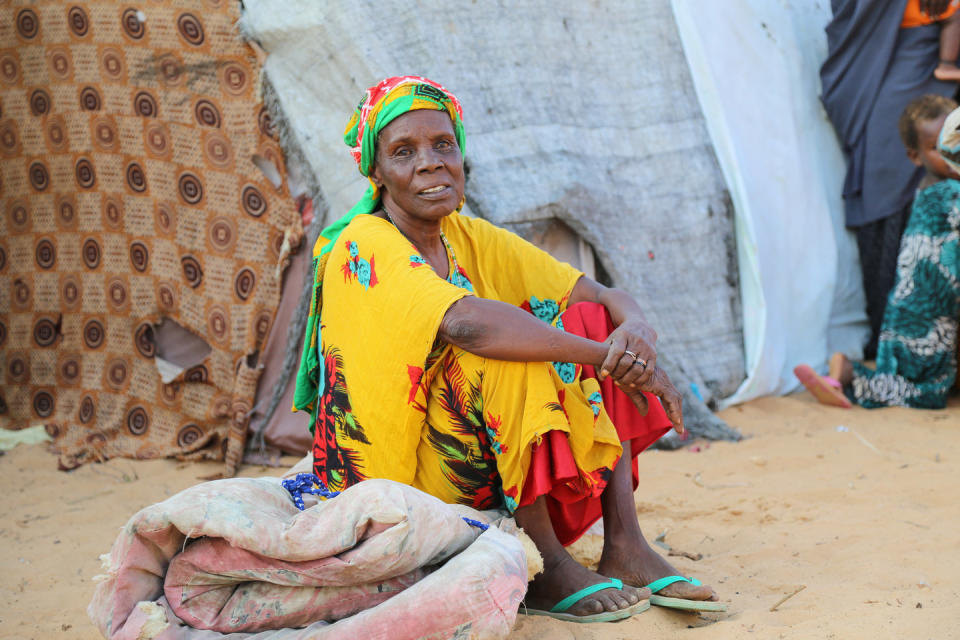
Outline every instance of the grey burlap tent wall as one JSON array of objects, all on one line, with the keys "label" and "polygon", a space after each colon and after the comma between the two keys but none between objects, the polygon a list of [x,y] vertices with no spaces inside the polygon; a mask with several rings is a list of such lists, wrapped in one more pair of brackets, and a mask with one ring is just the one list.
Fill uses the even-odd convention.
[{"label": "grey burlap tent wall", "polygon": [[[742,325],[731,206],[694,91],[668,0],[650,0],[592,3],[533,0],[517,3],[374,2],[328,3],[247,0],[240,27],[269,53],[263,69],[276,94],[286,151],[298,149],[313,179],[320,225],[342,215],[360,196],[365,186],[342,141],[343,127],[365,88],[385,76],[416,73],[439,81],[456,93],[465,107],[468,211],[529,236],[551,219],[560,219],[591,244],[612,282],[637,296],[660,335],[662,361],[685,394],[689,424],[702,434],[720,426],[696,396],[710,402],[732,394],[744,377]],[[258,409],[272,406],[260,393]]]}]

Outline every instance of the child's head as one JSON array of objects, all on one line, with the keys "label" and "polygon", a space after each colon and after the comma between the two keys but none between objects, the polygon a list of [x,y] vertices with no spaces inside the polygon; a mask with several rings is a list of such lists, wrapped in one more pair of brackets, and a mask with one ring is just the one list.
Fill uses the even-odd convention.
[{"label": "child's head", "polygon": [[953,170],[942,157],[938,148],[939,134],[949,113],[957,108],[957,103],[951,99],[939,95],[927,94],[916,99],[907,105],[899,119],[899,131],[903,142],[907,150],[907,156],[915,165],[924,167],[929,173],[939,178],[949,178],[960,179],[960,175]]}]

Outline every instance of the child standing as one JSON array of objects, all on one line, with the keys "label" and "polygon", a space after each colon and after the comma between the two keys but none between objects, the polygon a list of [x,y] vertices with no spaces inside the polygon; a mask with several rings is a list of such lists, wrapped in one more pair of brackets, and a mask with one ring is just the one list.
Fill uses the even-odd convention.
[{"label": "child standing", "polygon": [[899,129],[910,160],[927,171],[915,198],[898,256],[896,283],[890,294],[882,323],[875,370],[850,360],[839,352],[830,359],[830,377],[818,376],[808,365],[801,365],[793,370],[802,383],[824,404],[849,407],[851,401],[868,408],[895,406],[936,409],[945,407],[947,396],[957,374],[957,332],[960,319],[960,152],[960,111],[954,101],[937,95],[925,95],[910,103],[901,115]]}]

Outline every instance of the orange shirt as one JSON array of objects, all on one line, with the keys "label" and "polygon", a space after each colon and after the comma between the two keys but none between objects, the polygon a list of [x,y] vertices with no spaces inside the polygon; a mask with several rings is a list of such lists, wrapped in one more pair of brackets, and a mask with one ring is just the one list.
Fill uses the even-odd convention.
[{"label": "orange shirt", "polygon": [[960,7],[960,0],[953,0],[945,11],[935,19],[920,11],[920,5],[919,0],[907,0],[905,11],[901,24],[901,28],[909,28],[927,25],[945,20],[954,14]]}]

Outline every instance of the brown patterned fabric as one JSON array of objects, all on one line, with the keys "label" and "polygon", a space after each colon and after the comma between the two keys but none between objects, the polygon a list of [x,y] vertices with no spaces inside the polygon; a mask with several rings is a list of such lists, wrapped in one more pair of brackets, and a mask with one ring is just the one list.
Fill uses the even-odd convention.
[{"label": "brown patterned fabric", "polygon": [[[254,359],[269,334],[280,294],[280,266],[303,232],[285,185],[277,190],[251,160],[256,154],[274,163],[284,176],[283,158],[258,95],[259,62],[236,31],[240,3],[226,0],[198,2],[155,0],[134,4],[114,2],[34,2],[0,4],[0,384],[0,427],[15,429],[45,423],[64,468],[119,455],[145,459],[172,455],[221,459],[230,447],[228,474],[239,459],[259,373]],[[204,338],[213,349],[203,362],[163,384],[155,362],[154,326],[166,317]]]}]

